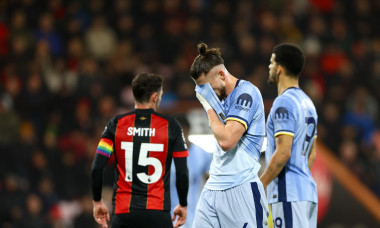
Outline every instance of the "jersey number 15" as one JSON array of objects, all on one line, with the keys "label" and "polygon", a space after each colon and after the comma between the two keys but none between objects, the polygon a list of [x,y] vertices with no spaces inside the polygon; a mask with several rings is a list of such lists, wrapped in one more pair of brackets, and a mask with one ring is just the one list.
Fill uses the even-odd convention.
[{"label": "jersey number 15", "polygon": [[[164,152],[164,144],[146,143],[141,143],[140,149],[138,157],[138,165],[142,166],[146,166],[150,165],[154,167],[154,173],[148,176],[145,172],[141,172],[136,174],[140,181],[146,184],[151,184],[157,182],[160,178],[162,174],[162,165],[159,159],[152,157],[148,157],[148,151],[160,152]],[[121,142],[121,147],[125,152],[125,171],[126,169],[125,177],[125,181],[132,182],[133,178],[133,142]]]}]

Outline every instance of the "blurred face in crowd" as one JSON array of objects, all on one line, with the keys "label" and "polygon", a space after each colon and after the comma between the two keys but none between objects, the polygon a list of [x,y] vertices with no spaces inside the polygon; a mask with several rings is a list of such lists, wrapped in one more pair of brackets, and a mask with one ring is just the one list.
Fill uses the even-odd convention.
[{"label": "blurred face in crowd", "polygon": [[278,66],[276,62],[275,61],[275,54],[272,54],[270,61],[269,68],[269,75],[268,82],[272,84],[277,84],[279,81]]}]

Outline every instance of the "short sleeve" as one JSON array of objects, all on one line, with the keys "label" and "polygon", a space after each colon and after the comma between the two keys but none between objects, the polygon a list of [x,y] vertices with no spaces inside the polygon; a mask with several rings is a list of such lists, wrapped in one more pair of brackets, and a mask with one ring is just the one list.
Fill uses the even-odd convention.
[{"label": "short sleeve", "polygon": [[229,102],[228,112],[226,114],[227,117],[226,120],[234,120],[239,122],[243,124],[246,130],[248,129],[250,121],[254,116],[257,110],[260,103],[262,103],[262,99],[260,94],[258,90],[252,85],[245,83],[244,84],[236,88]]},{"label": "short sleeve", "polygon": [[105,127],[102,133],[102,138],[107,138],[111,140],[114,140],[115,133],[117,122],[117,117],[115,117],[110,120],[109,121]]},{"label": "short sleeve", "polygon": [[282,134],[294,136],[295,129],[296,123],[295,114],[295,110],[294,105],[290,100],[285,98],[286,97],[281,96],[281,97],[276,98],[272,108],[271,117],[273,121],[274,127],[274,135],[275,137]]},{"label": "short sleeve", "polygon": [[188,152],[186,143],[182,128],[181,127],[179,123],[175,118],[172,122],[173,127],[172,125],[173,133],[172,132],[173,140],[173,157],[178,158],[183,157],[187,157],[189,156],[189,152]]},{"label": "short sleeve", "polygon": [[107,157],[110,157],[113,152],[114,138],[114,134],[116,127],[116,118],[114,118],[109,121],[104,129],[100,140],[97,148],[96,153]]}]

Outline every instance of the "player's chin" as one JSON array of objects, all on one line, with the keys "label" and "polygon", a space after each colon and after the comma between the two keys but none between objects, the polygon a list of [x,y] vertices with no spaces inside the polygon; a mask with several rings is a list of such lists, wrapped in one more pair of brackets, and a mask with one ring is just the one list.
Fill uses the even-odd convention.
[{"label": "player's chin", "polygon": [[272,78],[268,78],[268,83],[271,84],[277,84],[275,80]]}]

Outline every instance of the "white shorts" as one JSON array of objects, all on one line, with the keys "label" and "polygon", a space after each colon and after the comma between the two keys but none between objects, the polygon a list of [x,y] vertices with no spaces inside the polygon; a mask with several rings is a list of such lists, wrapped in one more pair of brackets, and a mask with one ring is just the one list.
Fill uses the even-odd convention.
[{"label": "white shorts", "polygon": [[269,215],[266,196],[261,181],[257,182],[247,182],[235,187],[225,190],[213,190],[203,189],[199,200],[197,206],[194,219],[193,228],[249,228],[264,228],[268,227],[268,215]]},{"label": "white shorts", "polygon": [[273,227],[278,228],[296,228],[300,227],[305,228],[317,228],[317,214],[318,204],[312,202],[306,201],[297,201],[293,202],[281,202],[270,204],[273,221]]}]

